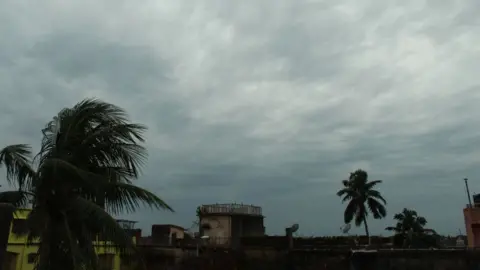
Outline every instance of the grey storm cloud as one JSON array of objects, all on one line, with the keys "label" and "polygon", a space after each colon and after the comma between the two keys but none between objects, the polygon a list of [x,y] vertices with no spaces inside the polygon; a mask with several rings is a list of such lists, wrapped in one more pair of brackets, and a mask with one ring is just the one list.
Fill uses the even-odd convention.
[{"label": "grey storm cloud", "polygon": [[472,191],[480,190],[480,129],[477,118],[480,112],[480,81],[477,73],[480,67],[478,0],[440,1],[362,1],[254,0],[234,1],[211,0],[193,1],[76,1],[66,2],[46,1],[24,2],[7,0],[0,2],[0,103],[0,144],[29,143],[38,148],[43,125],[61,109],[87,97],[97,97],[124,107],[135,121],[148,125],[147,142],[150,159],[138,184],[156,192],[176,209],[174,214],[145,209],[125,217],[136,219],[147,234],[152,223],[174,223],[188,228],[195,218],[195,206],[206,203],[237,202],[258,204],[265,209],[267,233],[282,233],[284,227],[296,222],[300,224],[300,235],[338,234],[343,221],[343,205],[335,194],[350,171],[360,168],[366,169],[372,178],[385,180],[380,189],[387,199],[388,218],[370,222],[374,233],[385,234],[383,228],[391,224],[393,214],[405,207],[414,208],[428,219],[430,226],[441,233],[454,234],[463,228],[462,208],[466,202],[462,178],[469,177]]}]

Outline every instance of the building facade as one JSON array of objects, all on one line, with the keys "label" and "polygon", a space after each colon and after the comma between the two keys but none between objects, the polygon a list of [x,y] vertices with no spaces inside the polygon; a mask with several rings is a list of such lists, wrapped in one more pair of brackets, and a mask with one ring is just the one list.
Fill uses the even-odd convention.
[{"label": "building facade", "polygon": [[463,210],[465,222],[467,238],[467,244],[469,248],[480,247],[480,194],[478,194],[473,196],[473,205],[467,205],[465,209]]},{"label": "building facade", "polygon": [[206,237],[209,244],[235,247],[239,246],[241,237],[265,236],[264,217],[262,214],[262,208],[257,206],[240,204],[212,204],[210,205],[203,205],[198,208],[197,214],[199,217],[199,230],[200,236]]}]

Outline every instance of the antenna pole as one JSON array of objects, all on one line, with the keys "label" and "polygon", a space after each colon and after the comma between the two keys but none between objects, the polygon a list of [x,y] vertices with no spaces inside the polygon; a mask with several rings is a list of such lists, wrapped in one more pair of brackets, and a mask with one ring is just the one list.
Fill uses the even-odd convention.
[{"label": "antenna pole", "polygon": [[470,193],[468,183],[468,178],[464,178],[466,189],[467,194],[469,203],[469,207],[472,208],[472,205]]}]

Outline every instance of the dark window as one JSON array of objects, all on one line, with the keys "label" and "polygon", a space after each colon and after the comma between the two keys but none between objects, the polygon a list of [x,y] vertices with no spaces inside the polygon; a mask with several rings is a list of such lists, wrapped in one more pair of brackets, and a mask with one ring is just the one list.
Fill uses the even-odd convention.
[{"label": "dark window", "polygon": [[14,219],[12,223],[12,233],[17,234],[26,234],[28,230],[27,225],[27,221],[24,219]]},{"label": "dark window", "polygon": [[28,263],[31,264],[35,263],[38,257],[38,254],[34,253],[30,253],[29,255],[28,253]]}]

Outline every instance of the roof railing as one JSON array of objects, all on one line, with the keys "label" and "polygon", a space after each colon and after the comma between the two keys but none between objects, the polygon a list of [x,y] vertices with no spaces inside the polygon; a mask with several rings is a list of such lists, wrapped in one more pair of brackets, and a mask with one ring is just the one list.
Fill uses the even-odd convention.
[{"label": "roof railing", "polygon": [[262,208],[258,206],[251,205],[237,204],[211,204],[207,205],[202,205],[200,208],[202,213],[207,214],[235,214],[256,215],[262,215]]}]

